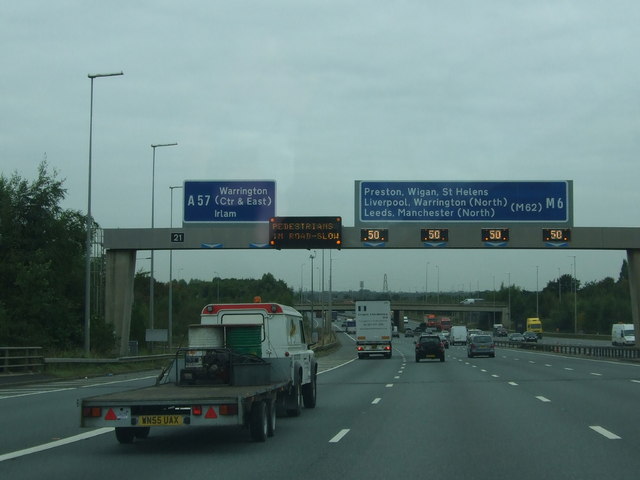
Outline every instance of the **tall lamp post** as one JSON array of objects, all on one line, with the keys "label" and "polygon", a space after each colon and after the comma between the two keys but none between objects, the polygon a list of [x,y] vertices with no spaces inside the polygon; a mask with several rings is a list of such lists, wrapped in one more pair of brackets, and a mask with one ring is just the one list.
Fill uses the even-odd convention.
[{"label": "tall lamp post", "polygon": [[88,201],[86,227],[85,264],[85,285],[84,342],[85,354],[88,356],[90,352],[90,318],[91,302],[90,298],[91,292],[91,282],[90,278],[91,270],[91,246],[93,223],[91,209],[92,166],[92,131],[94,79],[104,77],[119,76],[123,75],[123,71],[115,73],[99,74],[88,74],[88,78],[91,80],[90,99],[90,121],[89,144],[88,181]]},{"label": "tall lamp post", "polygon": [[311,309],[311,329],[315,328],[314,305],[314,266],[313,268],[314,259],[316,256],[316,251],[314,250],[309,257],[311,261],[311,305],[310,303]]},{"label": "tall lamp post", "polygon": [[426,262],[425,284],[425,304],[428,304],[428,269],[430,262]]},{"label": "tall lamp post", "polygon": [[[169,348],[172,349],[172,339],[173,317],[173,305],[172,282],[173,279],[172,274],[172,248],[170,251],[169,274],[169,306],[168,329],[168,334]],[[184,188],[181,186],[170,186],[170,195],[171,199],[170,206],[170,227],[173,228],[173,190]]]},{"label": "tall lamp post", "polygon": [[[169,143],[165,144],[152,144],[151,146],[153,150],[152,175],[152,185],[151,218],[151,228],[154,229],[154,214],[155,180],[155,162],[156,148],[163,147],[176,146],[178,143]],[[154,329],[154,250],[151,250],[150,280],[150,328]]]},{"label": "tall lamp post", "polygon": [[577,289],[576,266],[576,257],[577,256],[573,255],[568,257],[574,258],[573,259],[573,280],[574,300],[574,333],[578,333],[577,326]]}]

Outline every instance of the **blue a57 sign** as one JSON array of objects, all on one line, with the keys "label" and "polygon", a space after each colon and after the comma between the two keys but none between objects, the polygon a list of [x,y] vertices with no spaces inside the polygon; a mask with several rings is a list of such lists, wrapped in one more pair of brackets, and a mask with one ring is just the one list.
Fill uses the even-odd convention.
[{"label": "blue a57 sign", "polygon": [[482,222],[548,222],[569,224],[573,222],[572,207],[572,181],[491,181],[469,182],[437,181],[431,182],[409,181],[356,181],[356,218],[361,222]]},{"label": "blue a57 sign", "polygon": [[275,216],[275,181],[267,180],[257,181],[235,180],[227,181],[185,181],[183,190],[184,194],[184,223],[235,222],[268,222],[271,217]]}]

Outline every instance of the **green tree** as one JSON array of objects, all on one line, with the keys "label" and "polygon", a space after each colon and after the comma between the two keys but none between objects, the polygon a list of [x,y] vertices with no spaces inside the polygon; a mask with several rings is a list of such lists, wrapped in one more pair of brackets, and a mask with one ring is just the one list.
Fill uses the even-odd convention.
[{"label": "green tree", "polygon": [[82,340],[83,270],[85,227],[85,217],[80,212],[62,209],[60,205],[66,194],[62,180],[57,179],[57,172],[48,172],[46,161],[39,165],[37,178],[32,183],[14,174],[9,178],[0,175],[0,343],[11,345],[39,345],[67,349],[80,345]]}]

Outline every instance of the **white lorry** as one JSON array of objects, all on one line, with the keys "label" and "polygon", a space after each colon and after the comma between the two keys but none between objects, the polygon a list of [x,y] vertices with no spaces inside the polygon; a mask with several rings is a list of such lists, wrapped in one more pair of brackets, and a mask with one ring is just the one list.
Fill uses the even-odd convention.
[{"label": "white lorry", "polygon": [[451,327],[449,339],[449,343],[452,345],[466,345],[467,341],[468,332],[466,326],[456,325]]},{"label": "white lorry", "polygon": [[611,340],[613,346],[635,346],[635,335],[634,324],[629,324],[617,323],[612,325],[612,329]]},{"label": "white lorry", "polygon": [[178,350],[175,360],[158,378],[156,385],[134,390],[88,397],[79,401],[82,428],[114,427],[117,440],[121,443],[131,443],[136,438],[146,438],[151,426],[206,426],[210,427],[236,425],[248,428],[254,441],[264,441],[275,433],[276,415],[299,416],[302,408],[314,408],[316,404],[316,387],[317,365],[315,357],[305,338],[302,315],[291,307],[273,303],[232,304],[206,305],[202,311],[200,324],[189,326],[189,346]]},{"label": "white lorry", "polygon": [[356,332],[356,347],[359,359],[375,354],[381,354],[386,358],[391,358],[392,354],[392,327],[390,301],[357,301],[355,314]]}]

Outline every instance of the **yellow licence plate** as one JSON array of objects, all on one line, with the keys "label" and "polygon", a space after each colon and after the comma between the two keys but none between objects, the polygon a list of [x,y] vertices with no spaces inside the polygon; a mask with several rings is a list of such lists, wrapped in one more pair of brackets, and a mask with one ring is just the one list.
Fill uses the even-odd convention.
[{"label": "yellow licence plate", "polygon": [[176,426],[183,425],[183,416],[179,415],[144,415],[138,417],[138,426]]}]

